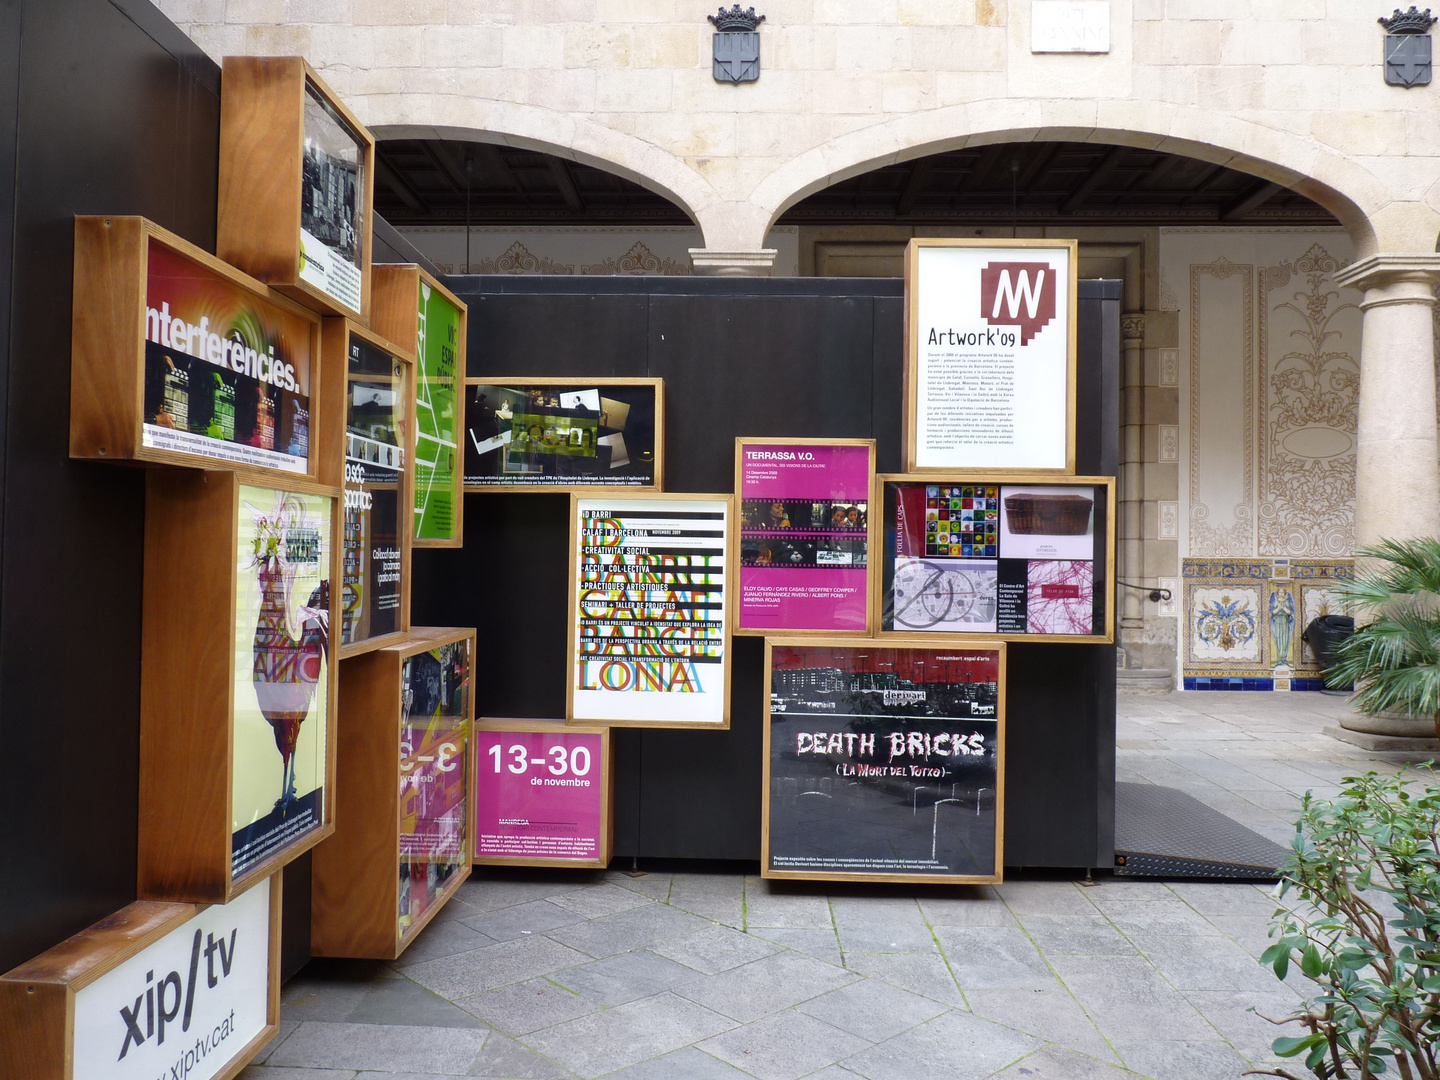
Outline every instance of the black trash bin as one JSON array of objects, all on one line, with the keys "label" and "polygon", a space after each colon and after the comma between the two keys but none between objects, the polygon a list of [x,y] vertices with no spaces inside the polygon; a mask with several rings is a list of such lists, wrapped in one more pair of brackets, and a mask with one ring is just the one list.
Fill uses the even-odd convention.
[{"label": "black trash bin", "polygon": [[[1311,620],[1301,637],[1310,647],[1321,667],[1326,669],[1333,664],[1340,645],[1355,632],[1354,620],[1351,616],[1333,615],[1323,615]],[[1335,693],[1348,692],[1353,687],[1333,688]]]}]

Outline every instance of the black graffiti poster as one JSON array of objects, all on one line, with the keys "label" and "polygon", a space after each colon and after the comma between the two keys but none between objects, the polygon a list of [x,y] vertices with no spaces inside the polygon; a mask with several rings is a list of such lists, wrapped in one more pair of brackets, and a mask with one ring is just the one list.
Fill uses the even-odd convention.
[{"label": "black graffiti poster", "polygon": [[1003,644],[949,648],[886,648],[773,638],[767,642],[766,821],[762,867],[763,876],[833,880],[992,882],[1001,879],[1003,801]]}]

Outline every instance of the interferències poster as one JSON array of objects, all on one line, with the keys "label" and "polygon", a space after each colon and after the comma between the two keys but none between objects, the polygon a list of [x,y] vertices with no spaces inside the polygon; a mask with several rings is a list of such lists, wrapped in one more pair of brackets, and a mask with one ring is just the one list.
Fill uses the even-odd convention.
[{"label": "interfer\u00e8ncies poster", "polygon": [[764,876],[824,879],[997,881],[1003,864],[1000,840],[1003,811],[1003,645],[902,649],[771,638],[767,643],[768,700],[766,742],[767,829],[762,864]]},{"label": "interfer\u00e8ncies poster", "polygon": [[261,300],[158,243],[148,245],[143,445],[152,448],[182,452],[226,462],[303,474],[309,471],[311,326],[287,310]]},{"label": "interfer\u00e8ncies poster", "polygon": [[405,466],[405,403],[407,395],[405,365],[382,350],[352,335],[349,347],[347,389],[342,617],[340,643],[346,645],[389,634],[401,628],[403,552],[401,491]]},{"label": "interfer\u00e8ncies poster", "polygon": [[738,617],[739,630],[866,631],[868,620],[869,493],[873,470],[874,442],[832,443],[805,440],[773,441],[737,439],[737,489],[741,512]]},{"label": "interfer\u00e8ncies poster", "polygon": [[572,515],[574,543],[569,719],[657,725],[728,725],[728,549],[731,501],[727,496],[669,496],[645,498],[574,497]]},{"label": "interfer\u00e8ncies poster", "polygon": [[475,799],[475,846],[477,862],[518,862],[547,865],[602,865],[607,842],[605,733],[561,728],[540,731],[538,721],[509,730],[478,730],[475,737],[477,788]]},{"label": "interfer\u00e8ncies poster", "polygon": [[232,807],[232,875],[235,879],[323,823],[329,708],[331,592],[331,498],[242,485],[237,543],[237,592],[235,636]]}]

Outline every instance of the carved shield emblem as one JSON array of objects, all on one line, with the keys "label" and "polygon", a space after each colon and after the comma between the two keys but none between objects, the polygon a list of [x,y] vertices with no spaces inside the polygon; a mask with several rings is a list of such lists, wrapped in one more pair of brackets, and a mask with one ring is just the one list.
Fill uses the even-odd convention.
[{"label": "carved shield emblem", "polygon": [[717,81],[735,83],[757,80],[759,75],[760,32],[726,31],[714,33],[714,57],[713,74]]},{"label": "carved shield emblem", "polygon": [[1385,58],[1384,73],[1386,84],[1396,86],[1409,87],[1430,84],[1432,76],[1432,38],[1427,34],[1406,33],[1402,34],[1387,34],[1384,40]]}]

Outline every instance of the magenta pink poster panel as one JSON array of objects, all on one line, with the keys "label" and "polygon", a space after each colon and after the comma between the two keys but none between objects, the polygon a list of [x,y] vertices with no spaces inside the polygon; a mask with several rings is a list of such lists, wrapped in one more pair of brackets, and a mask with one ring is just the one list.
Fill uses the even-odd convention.
[{"label": "magenta pink poster panel", "polygon": [[558,729],[544,732],[478,730],[476,734],[475,847],[476,858],[530,858],[558,861],[592,861],[600,857],[602,830],[604,826],[602,735]]},{"label": "magenta pink poster panel", "polygon": [[821,445],[780,442],[741,445],[740,628],[751,630],[865,631],[866,627],[870,447],[863,445]]}]

